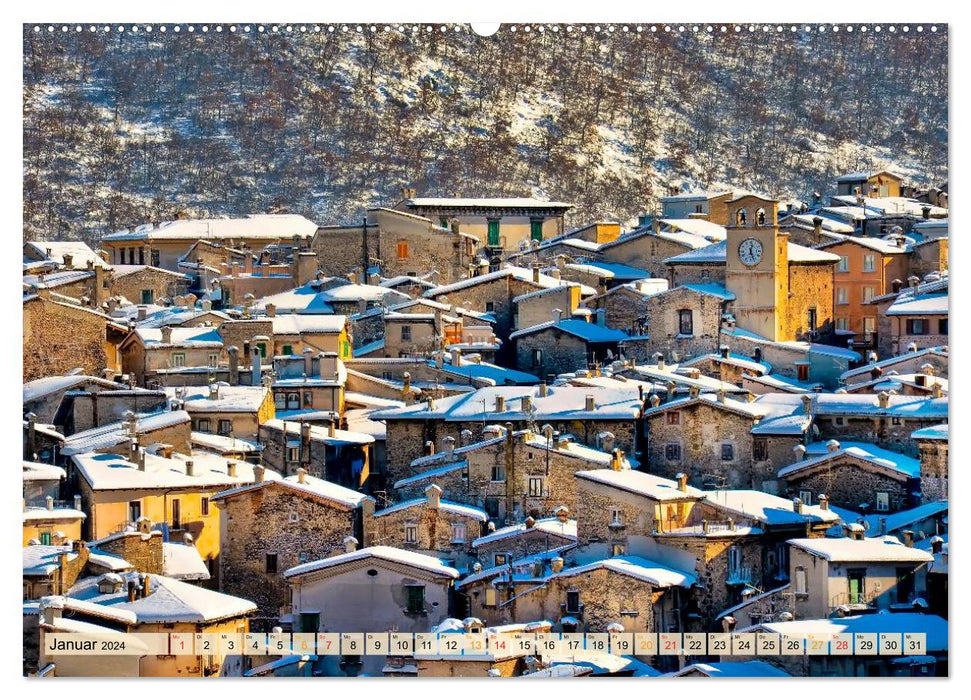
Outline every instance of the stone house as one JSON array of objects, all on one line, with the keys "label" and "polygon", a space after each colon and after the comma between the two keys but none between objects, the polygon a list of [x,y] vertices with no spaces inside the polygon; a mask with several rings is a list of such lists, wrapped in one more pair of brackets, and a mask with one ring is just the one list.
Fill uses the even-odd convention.
[{"label": "stone house", "polygon": [[37,421],[48,423],[53,421],[66,395],[70,392],[92,392],[118,390],[125,389],[125,385],[97,377],[81,374],[70,375],[47,375],[23,383],[22,403],[24,415],[32,413]]},{"label": "stone house", "polygon": [[558,310],[562,318],[570,319],[580,304],[581,295],[579,285],[564,285],[531,292],[512,298],[516,307],[514,326],[518,329],[522,329],[547,322],[554,317],[554,313]]},{"label": "stone house", "polygon": [[[634,383],[622,388],[599,388],[564,386],[497,386],[397,408],[383,409],[372,414],[372,419],[386,422],[388,439],[388,483],[414,475],[413,460],[426,452],[426,444],[441,445],[446,436],[452,436],[460,445],[482,440],[486,426],[512,424],[513,430],[550,425],[554,432],[572,435],[576,442],[586,445],[598,445],[598,435],[607,434],[613,437],[612,447],[621,449],[628,454],[638,454],[641,448],[640,417],[645,400]],[[472,437],[461,437],[466,429]],[[457,498],[455,491],[450,488],[448,493]]]},{"label": "stone house", "polygon": [[880,336],[878,346],[882,355],[895,355],[906,349],[908,353],[915,349],[947,345],[949,336],[949,311],[947,277],[942,280],[920,288],[912,286],[901,292],[888,304],[887,300],[872,300],[881,319],[878,332],[882,335],[886,328],[887,339]]},{"label": "stone house", "polygon": [[877,172],[856,172],[842,175],[836,178],[837,190],[837,195],[854,195],[861,194],[866,197],[901,197],[902,177],[888,171],[879,171]]},{"label": "stone house", "polygon": [[949,492],[948,478],[949,429],[946,423],[919,429],[911,433],[911,437],[917,444],[919,453],[920,465],[921,498],[923,503],[947,500]]},{"label": "stone house", "polygon": [[625,332],[605,326],[602,312],[594,323],[572,318],[562,319],[557,308],[552,319],[511,333],[508,339],[515,341],[517,366],[541,377],[555,376],[600,364],[607,364],[620,355],[622,345],[629,339]]},{"label": "stone house", "polygon": [[85,375],[103,376],[114,375],[123,369],[118,347],[127,333],[127,328],[98,311],[62,301],[57,295],[51,295],[50,290],[42,289],[35,294],[25,295],[23,299],[23,380],[27,381],[53,375],[62,375],[79,367]]},{"label": "stone house", "polygon": [[208,327],[173,328],[168,326],[161,328],[134,328],[119,346],[122,358],[122,370],[127,374],[132,375],[139,386],[146,386],[151,382],[155,382],[157,375],[163,375],[172,370],[178,372],[190,368],[198,368],[203,374],[218,367],[223,351],[223,339],[218,329]]},{"label": "stone house", "polygon": [[[552,514],[563,506],[570,508],[575,504],[576,491],[574,475],[577,471],[595,466],[628,465],[622,451],[615,449],[612,454],[578,444],[568,434],[549,438],[537,436],[530,430],[510,431],[509,427],[494,425],[486,428],[483,441],[454,449],[454,440],[449,436],[443,437],[444,448],[441,452],[413,460],[410,469],[419,471],[411,476],[394,482],[394,488],[401,494],[412,494],[432,483],[444,484],[453,499],[485,509],[491,519],[500,523],[520,520],[527,514],[534,518]],[[609,433],[598,437],[602,446],[610,446],[615,438]]]},{"label": "stone house", "polygon": [[275,405],[273,392],[266,386],[231,386],[224,383],[213,383],[205,387],[170,388],[166,390],[171,397],[178,400],[181,406],[192,418],[193,431],[252,439],[258,436],[260,426],[275,417]]},{"label": "stone house", "polygon": [[134,303],[147,305],[154,304],[162,298],[174,299],[175,297],[184,295],[189,291],[190,279],[185,274],[147,265],[115,265],[108,277],[108,295],[122,297]]},{"label": "stone house", "polygon": [[522,522],[495,529],[473,541],[472,546],[477,560],[485,568],[498,567],[545,552],[563,552],[573,548],[577,542],[577,521],[569,519],[569,508],[562,506],[557,508],[554,516],[536,519],[528,517]]},{"label": "stone house", "polygon": [[345,408],[345,388],[347,377],[345,365],[335,353],[316,352],[306,347],[301,355],[276,356],[273,361],[273,381],[271,386],[277,414],[294,411],[331,412],[338,416],[343,415]]},{"label": "stone house", "polygon": [[24,547],[33,541],[43,545],[60,545],[67,541],[74,541],[81,538],[83,522],[87,516],[81,509],[80,494],[71,501],[60,500],[60,486],[66,475],[64,469],[46,464],[24,461],[22,474],[23,488],[22,539]]},{"label": "stone house", "polygon": [[696,284],[688,283],[668,290],[646,296],[641,304],[646,324],[641,326],[642,333],[649,338],[648,346],[651,354],[660,353],[672,358],[688,358],[717,351],[720,345],[719,333],[725,314],[730,314],[735,295],[718,284]]},{"label": "stone house", "polygon": [[743,192],[734,190],[722,191],[714,190],[710,191],[684,192],[675,189],[671,194],[659,198],[663,218],[688,219],[692,217],[698,217],[706,221],[726,227],[729,223],[728,202],[739,196]]},{"label": "stone house", "polygon": [[364,221],[356,225],[330,225],[320,227],[313,239],[312,248],[317,254],[318,264],[326,275],[343,276],[350,270],[359,270],[364,274],[375,265],[380,266],[382,275],[389,278],[401,276],[415,277],[437,270],[445,281],[456,281],[469,272],[469,265],[474,261],[478,244],[476,237],[451,225],[439,226],[423,216],[382,208],[367,210]]},{"label": "stone house", "polygon": [[488,515],[481,509],[441,499],[443,491],[437,484],[431,484],[426,488],[424,497],[402,501],[375,512],[373,537],[364,541],[369,545],[389,546],[438,557],[460,569],[466,569],[470,561],[471,543],[482,534]]},{"label": "stone house", "polygon": [[337,429],[333,421],[325,428],[302,421],[270,419],[259,426],[259,442],[263,446],[261,463],[287,476],[296,474],[299,468],[303,468],[311,475],[353,489],[360,488],[366,484],[370,475],[371,453],[374,437],[370,435]]},{"label": "stone house", "polygon": [[373,537],[374,501],[371,497],[310,475],[301,469],[297,474],[280,480],[268,480],[231,488],[211,497],[219,510],[221,550],[219,568],[221,590],[254,602],[258,606],[250,625],[256,630],[267,631],[278,622],[288,601],[289,586],[282,575],[285,571],[298,565],[336,555],[345,550],[345,539],[351,537],[364,542]]},{"label": "stone house", "polygon": [[840,382],[849,389],[858,384],[868,382],[890,374],[912,374],[918,372],[929,373],[942,378],[948,378],[948,365],[949,355],[947,346],[936,346],[889,357],[879,361],[872,354],[870,363],[848,370],[840,376]]},{"label": "stone house", "polygon": [[689,232],[668,230],[661,230],[659,225],[655,228],[642,228],[626,233],[615,240],[600,246],[599,252],[606,262],[632,266],[647,272],[647,277],[660,278],[668,278],[668,271],[665,261],[670,258],[708,246],[712,241]]},{"label": "stone house", "polygon": [[[912,245],[910,249],[910,274],[923,279],[929,274],[942,273],[949,269],[949,240],[946,235],[944,237],[925,240]],[[920,228],[920,223],[915,228]]]},{"label": "stone house", "polygon": [[103,268],[111,268],[88,244],[81,241],[25,241],[23,247],[24,271],[36,267],[31,263],[47,263],[52,269],[79,270],[86,270],[89,262],[95,266]]},{"label": "stone house", "polygon": [[780,469],[778,475],[784,485],[781,494],[799,498],[805,505],[812,505],[820,494],[824,494],[831,504],[848,510],[887,513],[897,512],[914,506],[920,490],[919,462],[908,456],[861,444],[842,444],[831,439],[826,446],[827,452],[821,455],[797,449],[797,461]]},{"label": "stone house", "polygon": [[645,303],[648,298],[667,289],[667,280],[642,280],[638,282],[615,286],[605,292],[587,300],[586,304],[589,308],[604,311],[605,321],[610,327],[620,329],[631,335],[643,335],[648,327],[648,316]]},{"label": "stone house", "polygon": [[795,595],[793,612],[798,619],[828,618],[839,609],[854,612],[887,610],[893,605],[909,605],[914,599],[925,595],[925,568],[933,559],[932,553],[902,544],[894,537],[865,538],[861,527],[855,526],[848,537],[834,538],[793,539],[789,541],[790,547],[789,563],[791,592]]},{"label": "stone house", "polygon": [[687,368],[697,368],[705,375],[721,381],[737,385],[745,389],[744,377],[761,377],[771,372],[771,366],[763,362],[757,362],[750,358],[736,353],[731,353],[728,346],[721,346],[718,352],[703,354],[680,362],[678,367]]}]

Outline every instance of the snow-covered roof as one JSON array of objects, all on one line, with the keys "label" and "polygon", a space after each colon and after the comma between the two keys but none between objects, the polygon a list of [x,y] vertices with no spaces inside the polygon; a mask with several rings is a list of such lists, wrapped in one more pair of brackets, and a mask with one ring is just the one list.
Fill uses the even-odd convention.
[{"label": "snow-covered roof", "polygon": [[834,538],[800,538],[788,540],[790,545],[832,562],[888,562],[917,563],[933,561],[933,557],[929,552],[902,544],[896,537],[888,536],[870,538],[856,539],[850,537]]},{"label": "snow-covered roof", "polygon": [[374,501],[371,497],[340,485],[305,473],[303,483],[301,483],[299,475],[292,475],[281,479],[265,480],[261,483],[252,483],[229,489],[213,495],[212,500],[226,499],[268,487],[285,488],[295,492],[309,494],[351,508],[357,507],[366,500]]},{"label": "snow-covered roof", "polygon": [[385,546],[373,546],[302,564],[289,569],[284,572],[284,577],[289,579],[349,563],[362,560],[377,560],[404,565],[425,571],[439,577],[445,577],[453,580],[459,578],[459,572],[454,568],[446,565],[439,559],[413,551]]},{"label": "snow-covered roof", "polygon": [[141,225],[133,231],[122,231],[103,236],[102,241],[124,241],[143,240],[154,241],[171,240],[258,239],[291,241],[294,236],[305,238],[312,237],[316,232],[318,225],[302,216],[291,214],[252,214],[242,218],[189,219],[161,222],[157,227],[150,224]]},{"label": "snow-covered roof", "polygon": [[125,389],[129,387],[104,379],[88,375],[79,374],[75,375],[58,375],[43,377],[23,383],[23,395],[22,399],[24,403],[35,401],[60,392],[68,391],[87,384],[93,384],[100,388],[112,390]]},{"label": "snow-covered roof", "polygon": [[[877,416],[889,416],[912,420],[946,420],[948,416],[948,397],[935,398],[931,397],[900,395],[890,395],[886,397],[887,407],[882,409],[879,404],[879,396],[871,394],[852,394],[824,393],[820,392],[807,395],[811,398],[811,414],[818,416],[868,417]],[[767,411],[777,415],[802,413],[804,395],[781,393],[770,393],[761,395],[756,398],[755,405],[767,407]]]},{"label": "snow-covered roof", "polygon": [[735,353],[729,353],[728,357],[724,357],[719,353],[707,353],[681,362],[680,367],[691,367],[695,365],[702,364],[712,361],[721,364],[726,364],[753,371],[763,374],[767,374],[771,372],[771,366],[766,362],[758,362],[747,356]]},{"label": "snow-covered roof", "polygon": [[[253,465],[243,461],[236,461],[236,477],[228,474],[228,460],[215,455],[197,453],[189,456],[174,452],[171,459],[149,453],[145,455],[145,471],[117,454],[88,452],[80,454],[75,454],[72,458],[81,475],[93,490],[188,489],[210,489],[247,484],[255,481]],[[280,479],[276,472],[266,469],[264,479]],[[187,464],[190,460],[193,464],[194,476],[187,475]]]},{"label": "snow-covered roof", "polygon": [[65,478],[66,474],[65,470],[59,467],[47,464],[27,461],[23,460],[23,481],[47,481],[51,480],[56,481]]},{"label": "snow-covered roof", "polygon": [[[727,254],[727,239],[702,248],[690,251],[665,259],[665,264],[725,264]],[[788,255],[788,262],[793,263],[833,263],[838,262],[839,256],[816,249],[804,247],[791,242],[787,245]]]},{"label": "snow-covered roof", "polygon": [[627,334],[620,330],[576,319],[564,319],[559,321],[553,320],[542,323],[513,332],[508,337],[512,339],[534,334],[549,329],[555,329],[576,337],[590,343],[603,343],[618,342],[628,339]]},{"label": "snow-covered roof", "polygon": [[734,384],[710,377],[694,369],[693,373],[699,376],[692,376],[683,371],[679,371],[679,366],[666,364],[663,368],[655,364],[634,365],[633,370],[636,374],[659,384],[666,384],[671,381],[676,385],[694,387],[709,393],[723,391],[729,394],[747,394],[748,392]]},{"label": "snow-covered roof", "polygon": [[[74,551],[72,545],[28,545],[23,547],[22,560],[23,576],[46,576],[57,570],[60,566],[60,558],[62,554],[66,554],[68,563],[78,558],[78,553]],[[109,555],[95,548],[89,548],[89,561],[111,571],[122,571],[131,569],[132,565],[123,559]]]},{"label": "snow-covered roof", "polygon": [[468,465],[467,460],[460,460],[458,461],[453,461],[433,469],[417,473],[409,477],[398,480],[394,485],[394,489],[400,489],[422,481],[435,478],[461,469],[464,470]]},{"label": "snow-covered roof", "polygon": [[259,452],[262,448],[255,442],[227,435],[221,435],[192,431],[190,438],[193,447],[199,447],[217,454],[228,454],[251,453]]},{"label": "snow-covered roof", "polygon": [[807,447],[807,458],[781,468],[778,473],[778,477],[786,477],[819,467],[836,460],[846,457],[852,457],[907,477],[920,477],[920,463],[917,459],[869,444],[845,442],[836,451],[830,451],[825,443],[815,443]]},{"label": "snow-covered roof", "polygon": [[[922,218],[924,207],[930,207],[930,215],[933,219],[948,216],[948,210],[944,208],[930,205],[926,202],[921,202],[910,198],[900,197],[881,197],[875,198],[863,197],[863,208],[878,215],[889,216],[908,216],[916,218]],[[858,206],[859,202],[855,195],[838,195],[832,199],[849,206]]]},{"label": "snow-covered roof", "polygon": [[760,419],[766,415],[766,410],[753,402],[744,402],[725,396],[721,398],[716,394],[708,393],[703,393],[695,397],[685,397],[673,400],[645,410],[643,414],[645,417],[667,412],[671,410],[680,410],[698,404],[704,404],[715,409],[729,411],[753,419]]},{"label": "snow-covered roof", "polygon": [[450,198],[421,197],[409,199],[405,202],[406,206],[440,208],[477,208],[518,209],[569,209],[574,206],[568,203],[560,202],[551,202],[530,198],[466,198],[462,197]]},{"label": "snow-covered roof", "polygon": [[[216,383],[217,396],[210,399],[210,386],[197,386],[185,387],[183,398],[185,402],[184,409],[189,412],[211,413],[256,413],[264,403],[271,390],[261,385],[257,386],[247,386],[243,385],[235,386],[224,383]],[[170,398],[174,398],[183,388],[168,387],[164,390]]]},{"label": "snow-covered roof", "polygon": [[813,230],[814,226],[814,219],[818,217],[822,220],[822,228],[824,232],[843,234],[853,234],[856,230],[853,226],[825,216],[821,214],[795,214],[791,215],[793,220],[797,227],[807,230]]},{"label": "snow-covered roof", "polygon": [[687,219],[661,219],[660,222],[664,225],[672,229],[685,232],[712,241],[717,241],[727,239],[727,231],[725,227],[707,220],[698,218],[689,218]]},{"label": "snow-covered roof", "polygon": [[[367,434],[335,429],[332,437],[328,428],[314,425],[310,425],[310,436],[312,440],[318,440],[330,444],[370,444],[374,442],[374,438]],[[285,430],[287,434],[300,435],[300,422],[294,421],[286,421],[279,419],[270,419],[262,423],[261,427],[276,430]]]},{"label": "snow-covered roof", "polygon": [[163,333],[162,328],[153,328],[137,327],[134,332],[142,341],[148,349],[173,348],[204,348],[221,349],[223,345],[223,340],[217,328],[204,327],[170,327],[171,334],[170,343],[163,342]]},{"label": "snow-covered roof", "polygon": [[472,542],[472,546],[476,548],[492,542],[519,536],[532,531],[542,532],[575,541],[577,537],[577,522],[574,518],[562,521],[555,517],[535,519],[532,528],[527,527],[526,523],[518,523],[500,528],[486,535],[476,539]]},{"label": "snow-covered roof", "polygon": [[885,311],[886,315],[893,316],[945,315],[949,313],[948,293],[944,294],[935,294],[906,298],[899,298]]},{"label": "snow-covered roof", "polygon": [[949,508],[947,501],[937,501],[922,504],[914,508],[889,514],[875,514],[863,517],[863,521],[868,525],[868,531],[879,532],[883,524],[886,528],[885,532],[894,532],[941,514],[947,514]]},{"label": "snow-covered roof", "polygon": [[645,558],[633,556],[623,556],[600,560],[587,564],[564,569],[560,572],[551,574],[548,578],[552,578],[573,576],[600,569],[605,569],[650,583],[657,587],[668,587],[672,586],[689,587],[695,583],[696,579],[693,575]]},{"label": "snow-covered roof", "polygon": [[[481,522],[486,522],[489,518],[484,510],[470,506],[443,500],[439,500],[438,510],[475,519]],[[422,508],[428,506],[428,497],[422,497],[398,503],[378,511],[374,511],[374,517],[382,517],[394,513],[413,508]]]},{"label": "snow-covered roof", "polygon": [[948,353],[947,346],[936,346],[894,356],[856,368],[848,370],[840,375],[840,380],[845,383],[850,378],[860,375],[868,375],[873,369],[878,368],[882,369],[899,363],[908,361],[919,357],[931,355],[942,358],[946,361],[948,358]]},{"label": "snow-covered roof", "polygon": [[764,623],[747,628],[734,630],[738,632],[749,632],[764,631],[797,638],[811,636],[830,637],[836,634],[879,633],[909,633],[918,632],[926,634],[926,649],[930,652],[939,652],[948,650],[948,621],[936,615],[906,612],[882,613],[842,617],[796,620],[785,622]]},{"label": "snow-covered roof", "polygon": [[672,674],[675,677],[679,677],[691,675],[696,672],[708,677],[719,678],[772,677],[789,677],[790,675],[781,669],[767,662],[760,660],[750,660],[748,661],[727,661],[707,663],[693,663]]},{"label": "snow-covered roof", "polygon": [[174,542],[162,542],[163,556],[163,575],[181,580],[210,580],[210,573],[197,549],[193,546]]},{"label": "snow-covered roof", "polygon": [[[533,271],[526,268],[507,265],[499,270],[479,275],[446,285],[440,286],[425,292],[423,296],[432,298],[462,290],[482,284],[510,277],[546,288],[561,286],[573,286],[577,284],[562,280],[540,273],[538,275],[538,280],[534,282]],[[580,284],[581,294],[585,296],[591,296],[596,294],[596,290],[586,285]]]},{"label": "snow-covered roof", "polygon": [[908,252],[907,246],[899,246],[894,242],[880,238],[845,235],[819,246],[819,249],[824,249],[831,248],[835,246],[848,243],[858,245],[875,251],[885,255],[903,254]]},{"label": "snow-covered roof", "polygon": [[[116,593],[101,593],[98,588],[98,577],[90,577],[78,581],[68,592],[69,597],[109,606],[116,609],[130,611],[136,615],[138,624],[164,623],[209,623],[230,618],[242,617],[256,611],[257,606],[250,601],[223,593],[187,583],[165,576],[154,574],[141,574],[149,579],[149,595],[129,603],[126,586]],[[137,580],[139,573],[123,574],[123,578]]]},{"label": "snow-covered roof", "polygon": [[947,441],[949,438],[949,426],[946,422],[938,425],[931,426],[917,430],[911,433],[911,438],[915,440],[942,440]]},{"label": "snow-covered roof", "polygon": [[63,266],[65,254],[72,256],[72,268],[85,268],[90,261],[97,267],[107,268],[111,267],[87,244],[81,241],[30,241],[25,243],[36,255]]},{"label": "snow-covered roof", "polygon": [[[65,456],[69,456],[85,452],[112,447],[128,440],[129,436],[123,422],[116,422],[75,433],[65,439],[61,454]],[[137,414],[136,434],[141,435],[183,424],[191,423],[191,419],[187,411],[164,411],[152,414]]]},{"label": "snow-covered roof", "polygon": [[[434,409],[426,402],[374,412],[371,417],[376,420],[419,420],[434,417],[449,421],[485,420],[499,422],[514,420],[526,420],[530,415],[536,420],[579,420],[593,418],[604,420],[633,420],[640,413],[642,401],[638,394],[636,384],[632,383],[629,388],[615,389],[563,386],[549,386],[546,396],[540,396],[540,386],[501,386],[480,388],[476,391],[434,400]],[[522,411],[522,397],[531,397],[531,415]],[[496,397],[505,399],[504,411],[496,411]],[[586,408],[586,396],[595,398],[592,411]]]},{"label": "snow-covered roof", "polygon": [[566,263],[565,268],[613,280],[638,280],[652,277],[651,273],[646,270],[618,263],[595,261],[580,263]]},{"label": "snow-covered roof", "polygon": [[708,504],[769,526],[784,526],[814,522],[821,523],[838,521],[840,516],[830,510],[825,510],[817,506],[802,505],[802,513],[795,513],[793,501],[760,491],[759,490],[713,490],[704,493],[704,500]]},{"label": "snow-covered roof", "polygon": [[331,333],[338,334],[343,331],[346,325],[346,316],[340,315],[310,314],[285,314],[275,316],[269,319],[272,323],[272,327],[274,335],[289,335]]},{"label": "snow-covered roof", "polygon": [[[475,362],[463,361],[461,365],[457,365],[447,362],[439,369],[446,374],[456,377],[491,381],[498,385],[515,385],[536,384],[540,379],[534,375],[520,371],[485,362]],[[435,360],[428,360],[429,367],[435,365]],[[455,357],[449,356],[453,361]]]},{"label": "snow-covered roof", "polygon": [[574,476],[579,479],[600,483],[661,502],[687,500],[697,500],[705,496],[704,492],[691,486],[686,486],[684,491],[679,490],[677,481],[640,471],[627,470],[598,469],[578,472]]},{"label": "snow-covered roof", "polygon": [[84,520],[87,516],[83,511],[72,508],[57,508],[49,509],[45,507],[29,507],[21,513],[23,522],[44,521],[69,520]]}]

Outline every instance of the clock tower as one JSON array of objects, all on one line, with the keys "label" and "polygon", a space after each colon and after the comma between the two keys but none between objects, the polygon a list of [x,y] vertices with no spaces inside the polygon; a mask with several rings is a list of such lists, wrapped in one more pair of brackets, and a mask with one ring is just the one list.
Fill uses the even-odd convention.
[{"label": "clock tower", "polygon": [[778,202],[754,195],[745,195],[727,202],[728,214],[726,261],[726,288],[735,295],[734,312],[737,327],[754,333],[773,341],[787,340],[786,323],[789,292],[788,277],[788,235],[779,231],[777,223]]}]

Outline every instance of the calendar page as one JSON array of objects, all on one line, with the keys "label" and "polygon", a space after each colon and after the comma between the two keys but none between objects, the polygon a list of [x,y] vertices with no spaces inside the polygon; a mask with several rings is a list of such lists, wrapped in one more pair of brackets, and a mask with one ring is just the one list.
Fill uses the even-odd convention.
[{"label": "calendar page", "polygon": [[23,346],[23,676],[30,677],[434,678],[571,677],[684,678],[931,677],[948,675],[949,307],[948,24],[883,21],[861,23],[652,21],[526,22],[29,22],[22,24]]}]

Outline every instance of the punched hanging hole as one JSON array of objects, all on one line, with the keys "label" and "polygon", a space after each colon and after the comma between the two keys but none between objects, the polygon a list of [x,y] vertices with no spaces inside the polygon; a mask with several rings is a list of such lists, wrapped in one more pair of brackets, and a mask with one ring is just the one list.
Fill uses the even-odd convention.
[{"label": "punched hanging hole", "polygon": [[484,37],[488,37],[497,33],[501,27],[501,23],[473,23],[470,25],[473,32],[478,35]]}]

